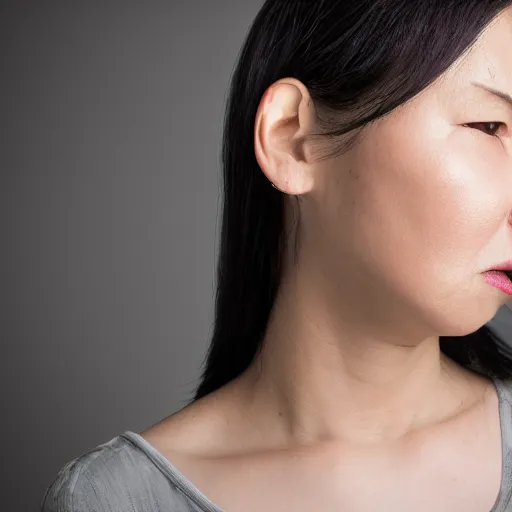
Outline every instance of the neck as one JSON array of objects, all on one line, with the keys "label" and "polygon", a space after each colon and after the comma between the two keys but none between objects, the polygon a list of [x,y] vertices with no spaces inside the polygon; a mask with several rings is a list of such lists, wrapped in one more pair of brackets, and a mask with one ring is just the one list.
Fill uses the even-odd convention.
[{"label": "neck", "polygon": [[[358,445],[385,442],[398,439],[417,429],[442,421],[468,407],[476,395],[468,393],[468,385],[480,378],[440,353],[438,336],[409,338],[397,331],[389,333],[384,326],[370,321],[371,311],[364,315],[339,313],[342,309],[338,305],[335,312],[313,287],[316,280],[309,281],[296,278],[283,281],[268,325],[262,351],[242,376],[247,390],[244,407],[249,407],[254,418],[258,418],[285,443],[315,443],[322,440],[338,440]],[[358,315],[365,319],[365,323],[357,321]]]}]

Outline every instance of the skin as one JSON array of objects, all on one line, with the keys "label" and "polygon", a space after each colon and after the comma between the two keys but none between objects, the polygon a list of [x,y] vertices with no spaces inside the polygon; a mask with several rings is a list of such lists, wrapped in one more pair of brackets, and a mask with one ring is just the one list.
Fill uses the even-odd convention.
[{"label": "skin", "polygon": [[[255,399],[269,403],[266,393],[271,385],[275,392],[274,407],[282,412],[279,422],[285,431],[313,440],[326,436],[363,443],[394,438],[437,418],[443,403],[450,410],[459,383],[452,380],[452,372],[461,373],[439,353],[439,335],[463,336],[476,330],[492,318],[509,297],[483,280],[481,272],[512,257],[511,209],[512,205],[512,107],[469,83],[476,80],[512,94],[512,17],[509,10],[482,38],[469,57],[456,64],[442,79],[392,114],[370,127],[358,147],[327,163],[316,164],[303,137],[315,128],[315,109],[305,86],[291,78],[275,83],[271,101],[263,102],[258,112],[255,137],[256,157],[264,174],[285,194],[300,196],[300,248],[298,265],[293,265],[289,250],[283,282],[267,333],[264,352],[251,370]],[[506,122],[496,138],[465,124],[488,121]],[[287,196],[288,214],[292,219],[292,203]]]},{"label": "skin", "polygon": [[[254,149],[261,170],[285,196],[287,222],[291,225],[300,208],[299,243],[298,263],[293,263],[292,242],[286,256],[282,284],[268,325],[262,353],[238,379],[142,433],[214,501],[228,510],[249,510],[247,496],[253,496],[254,509],[279,510],[278,499],[297,510],[314,510],[323,496],[323,510],[378,510],[377,504],[390,503],[390,510],[490,510],[499,491],[501,475],[501,445],[497,395],[491,381],[464,369],[440,354],[439,335],[462,336],[475,331],[493,317],[509,296],[486,283],[480,273],[512,257],[512,106],[471,84],[473,80],[512,94],[512,9],[507,9],[481,36],[476,45],[429,88],[367,129],[361,142],[342,156],[318,162],[307,134],[318,130],[316,108],[305,85],[291,77],[277,81],[262,99],[255,120]],[[486,133],[490,129],[467,123],[503,122],[495,137]],[[464,470],[464,483],[452,479]]]}]

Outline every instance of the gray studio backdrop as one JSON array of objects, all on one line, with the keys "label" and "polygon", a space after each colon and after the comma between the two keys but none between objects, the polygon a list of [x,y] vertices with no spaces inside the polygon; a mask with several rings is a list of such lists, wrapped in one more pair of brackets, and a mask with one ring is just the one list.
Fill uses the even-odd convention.
[{"label": "gray studio backdrop", "polygon": [[[0,6],[1,76],[1,266],[1,364],[3,469],[0,509],[12,512],[37,511],[44,491],[63,464],[126,430],[140,431],[180,408],[195,387],[211,333],[220,206],[220,141],[226,93],[236,56],[251,21],[262,4],[262,0],[168,1],[155,2],[11,1]],[[499,327],[510,333],[511,320],[503,315]]]},{"label": "gray studio backdrop", "polygon": [[11,1],[0,6],[2,147],[1,152],[1,274],[2,406],[3,483],[0,487],[0,511],[37,511],[45,488],[67,461],[126,430],[140,431],[178,409],[194,390],[212,327],[220,188],[220,140],[226,92],[236,56],[248,27],[261,5],[260,0],[168,1],[155,2]]}]

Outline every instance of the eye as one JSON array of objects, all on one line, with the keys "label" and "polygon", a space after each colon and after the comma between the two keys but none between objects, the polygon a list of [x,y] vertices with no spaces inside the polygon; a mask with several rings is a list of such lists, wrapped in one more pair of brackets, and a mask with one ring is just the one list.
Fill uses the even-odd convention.
[{"label": "eye", "polygon": [[486,134],[492,136],[497,137],[497,132],[500,128],[506,124],[502,122],[478,122],[476,123],[468,123],[464,125],[471,128],[476,127],[476,129],[482,129]]}]

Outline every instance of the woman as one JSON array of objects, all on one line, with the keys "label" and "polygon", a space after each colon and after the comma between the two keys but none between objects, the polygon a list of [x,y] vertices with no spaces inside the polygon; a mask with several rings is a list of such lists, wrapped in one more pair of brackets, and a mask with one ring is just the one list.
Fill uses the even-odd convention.
[{"label": "woman", "polygon": [[512,258],[512,102],[512,41],[512,5],[505,0],[367,0],[328,2],[268,0],[257,15],[240,54],[229,97],[223,147],[224,207],[214,334],[201,384],[190,404],[139,434],[128,431],[67,464],[46,493],[43,511],[285,511],[502,512],[512,509],[512,356],[507,344],[486,325],[509,297],[506,274],[487,271]]}]

